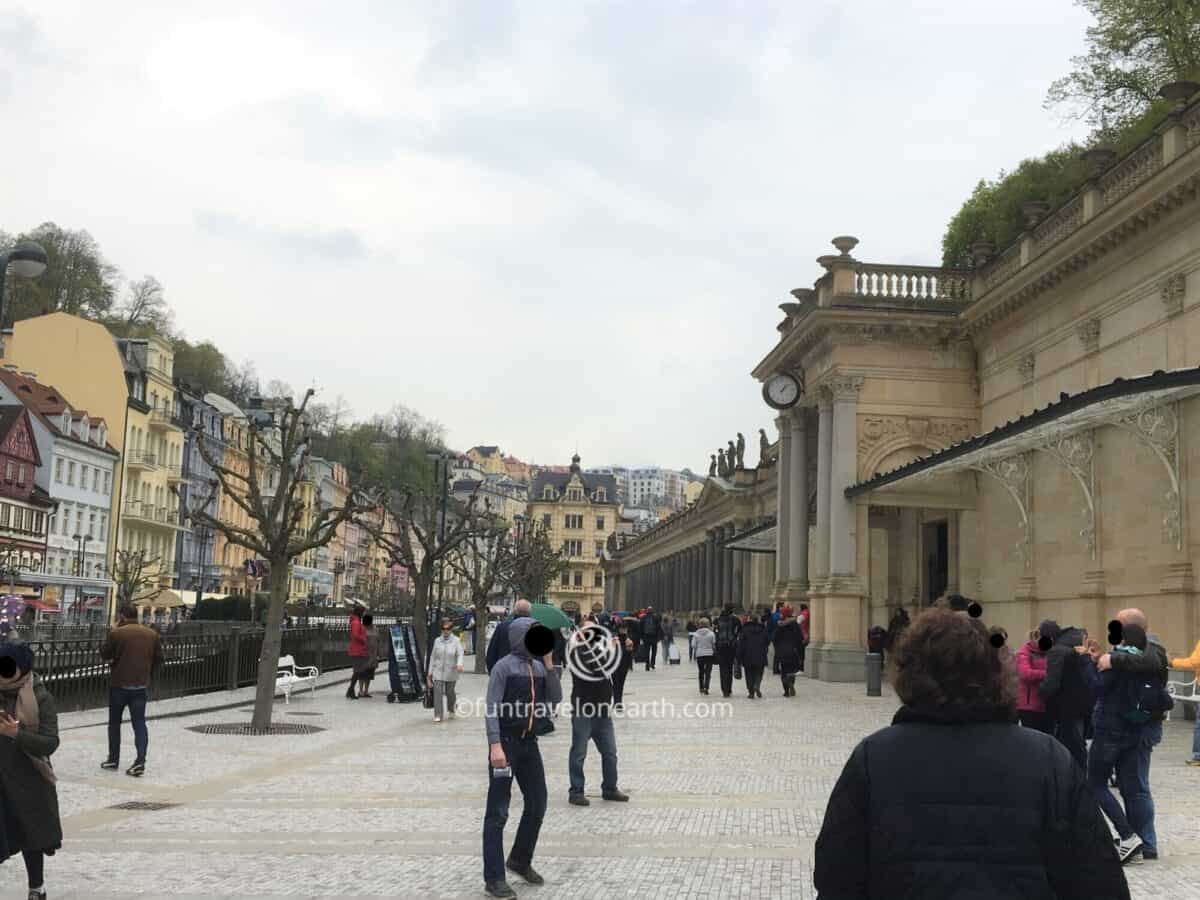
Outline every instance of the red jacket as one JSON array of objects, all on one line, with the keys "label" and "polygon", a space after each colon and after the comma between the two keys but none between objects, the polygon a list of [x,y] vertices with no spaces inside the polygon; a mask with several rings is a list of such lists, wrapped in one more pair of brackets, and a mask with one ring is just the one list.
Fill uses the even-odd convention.
[{"label": "red jacket", "polygon": [[1041,697],[1038,689],[1046,674],[1047,662],[1046,653],[1039,649],[1036,641],[1028,641],[1019,650],[1016,657],[1018,680],[1018,710],[1045,712],[1045,700]]},{"label": "red jacket", "polygon": [[801,629],[803,641],[807,643],[810,639],[810,612],[806,610],[800,612],[798,616],[798,620]]},{"label": "red jacket", "polygon": [[367,641],[367,636],[365,628],[360,617],[356,616],[351,616],[350,621],[350,634],[348,655],[352,657],[366,657],[368,654]]}]

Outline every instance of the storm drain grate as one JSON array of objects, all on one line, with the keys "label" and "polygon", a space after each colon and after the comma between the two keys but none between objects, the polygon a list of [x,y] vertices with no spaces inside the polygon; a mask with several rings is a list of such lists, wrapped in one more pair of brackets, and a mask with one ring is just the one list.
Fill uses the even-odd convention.
[{"label": "storm drain grate", "polygon": [[169,802],[143,801],[130,801],[110,806],[108,808],[114,810],[139,811],[160,811],[178,806],[180,804]]},{"label": "storm drain grate", "polygon": [[258,729],[247,723],[225,723],[191,726],[187,729],[196,733],[210,735],[230,735],[253,736],[276,735],[304,735],[317,733],[326,730],[318,726],[306,724],[281,722],[273,724],[266,729]]}]

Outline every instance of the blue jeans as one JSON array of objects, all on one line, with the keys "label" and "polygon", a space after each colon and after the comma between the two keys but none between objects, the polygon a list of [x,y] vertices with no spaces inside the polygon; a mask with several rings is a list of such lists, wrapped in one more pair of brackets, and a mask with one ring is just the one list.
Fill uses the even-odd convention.
[{"label": "blue jeans", "polygon": [[[1101,808],[1123,839],[1138,833],[1147,849],[1157,850],[1154,822],[1154,808],[1149,779],[1150,759],[1154,747],[1162,740],[1162,725],[1158,722],[1151,722],[1144,725],[1117,730],[1097,729],[1088,757],[1088,778]],[[1107,780],[1114,769],[1125,807],[1124,811],[1109,789]]]},{"label": "blue jeans", "polygon": [[148,744],[148,732],[145,720],[145,714],[147,699],[147,690],[143,688],[132,689],[111,687],[108,732],[109,751],[107,760],[116,763],[120,760],[121,728],[125,707],[129,709],[131,723],[134,734],[137,762],[145,762]]},{"label": "blue jeans", "polygon": [[1200,760],[1200,713],[1198,713],[1196,719],[1193,737],[1193,745],[1192,750],[1194,759]]},{"label": "blue jeans", "polygon": [[524,806],[509,858],[517,866],[527,866],[531,863],[547,805],[547,790],[543,763],[536,737],[523,739],[502,737],[501,742],[513,776],[506,778],[493,778],[490,763],[488,770],[489,783],[483,827],[483,858],[485,883],[505,881],[505,859],[503,847],[503,831],[508,818],[512,784],[515,779],[523,794]]},{"label": "blue jeans", "polygon": [[618,790],[617,757],[615,733],[611,717],[606,715],[585,716],[576,714],[572,718],[572,740],[569,756],[569,792],[574,795],[583,795],[585,785],[584,766],[589,740],[594,741],[601,755],[602,771],[602,792],[612,792]]}]

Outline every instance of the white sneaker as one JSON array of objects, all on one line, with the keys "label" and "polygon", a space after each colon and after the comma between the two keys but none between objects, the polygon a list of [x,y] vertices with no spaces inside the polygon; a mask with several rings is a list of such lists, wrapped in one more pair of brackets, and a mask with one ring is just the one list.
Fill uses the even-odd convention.
[{"label": "white sneaker", "polygon": [[440,723],[443,721],[441,717],[436,717],[433,719],[434,723]]},{"label": "white sneaker", "polygon": [[1135,834],[1128,838],[1120,841],[1117,845],[1117,850],[1121,864],[1125,864],[1137,854],[1142,849],[1143,841],[1139,836]]}]

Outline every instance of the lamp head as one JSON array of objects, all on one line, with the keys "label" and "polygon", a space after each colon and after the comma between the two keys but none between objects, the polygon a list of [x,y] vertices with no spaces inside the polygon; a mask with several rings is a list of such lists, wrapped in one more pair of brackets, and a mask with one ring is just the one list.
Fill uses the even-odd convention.
[{"label": "lamp head", "polygon": [[45,251],[37,242],[23,241],[16,244],[14,248],[8,253],[8,265],[10,270],[22,277],[33,278],[42,274],[46,268],[48,259]]}]

